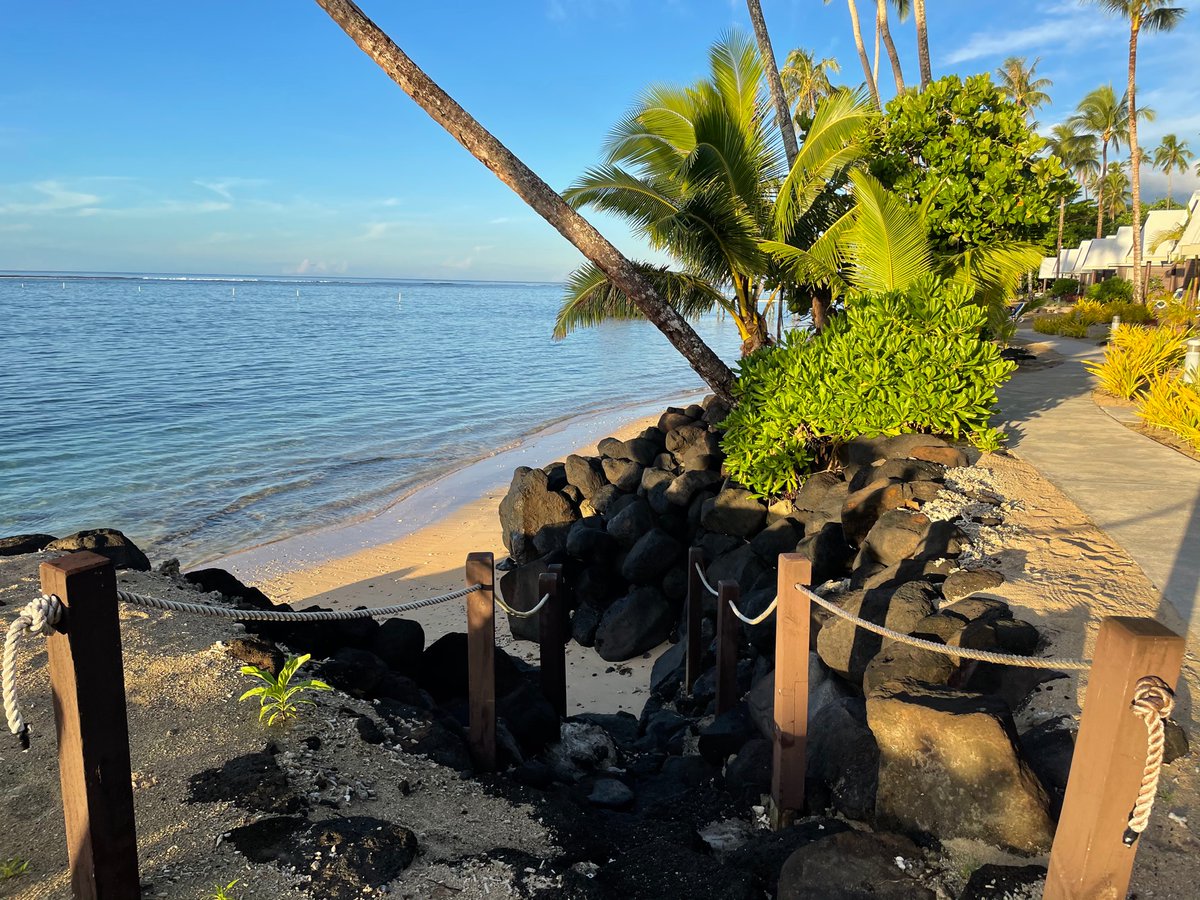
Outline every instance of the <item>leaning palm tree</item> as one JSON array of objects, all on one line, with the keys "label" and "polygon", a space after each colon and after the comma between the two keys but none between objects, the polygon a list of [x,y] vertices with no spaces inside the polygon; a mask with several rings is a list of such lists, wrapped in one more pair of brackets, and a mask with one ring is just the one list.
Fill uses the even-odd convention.
[{"label": "leaning palm tree", "polygon": [[732,399],[733,372],[703,341],[676,308],[665,302],[634,264],[624,256],[558,194],[435,83],[395,43],[350,0],[316,0],[351,39],[426,112],[588,258],[622,288],[631,303],[664,334],[699,375],[718,395]]},{"label": "leaning palm tree", "polygon": [[[1095,135],[1101,144],[1101,164],[1097,183],[1103,190],[1104,180],[1108,170],[1108,150],[1110,146],[1117,152],[1129,141],[1130,130],[1129,107],[1126,96],[1118,98],[1111,85],[1105,85],[1093,90],[1080,101],[1076,114],[1068,120],[1081,131]],[[1103,195],[1097,193],[1097,218],[1096,239],[1102,238],[1105,207]],[[1149,121],[1153,120],[1155,112],[1148,108],[1141,108],[1137,113],[1139,118]]]},{"label": "leaning palm tree", "polygon": [[813,52],[798,47],[788,54],[780,76],[788,103],[794,110],[795,119],[798,123],[813,116],[820,100],[832,94],[835,89],[830,80],[830,74],[840,73],[840,66],[835,58],[829,57],[818,60]]},{"label": "leaning palm tree", "polygon": [[1051,100],[1045,89],[1051,87],[1053,82],[1047,78],[1035,78],[1036,69],[1041,59],[1037,58],[1026,67],[1026,58],[1012,56],[1007,58],[997,70],[1000,90],[1024,111],[1028,121],[1036,110]]},{"label": "leaning palm tree", "polygon": [[1132,181],[1131,198],[1132,208],[1133,272],[1134,302],[1140,302],[1144,296],[1140,265],[1141,245],[1140,167],[1142,158],[1138,143],[1137,128],[1138,110],[1136,100],[1136,77],[1138,41],[1141,31],[1154,32],[1174,30],[1186,13],[1185,7],[1167,6],[1169,0],[1091,0],[1095,4],[1128,20],[1130,24],[1127,98]]},{"label": "leaning palm tree", "polygon": [[932,81],[927,29],[925,0],[912,0],[913,13],[916,25],[918,57],[920,73],[921,89],[925,89]]},{"label": "leaning palm tree", "polygon": [[[878,88],[866,50],[863,40],[858,12],[855,0],[847,0],[854,40],[863,70],[865,84],[870,95],[872,102],[877,109],[882,109]],[[832,0],[824,0],[825,5],[829,4]]]},{"label": "leaning palm tree", "polygon": [[1187,171],[1195,155],[1189,148],[1187,141],[1180,141],[1175,134],[1165,134],[1154,152],[1153,159],[1153,164],[1155,168],[1163,171],[1167,178],[1167,193],[1168,209],[1172,208],[1172,184],[1171,180],[1173,172],[1177,171],[1182,173]]},{"label": "leaning palm tree", "polygon": [[[746,354],[770,341],[768,325],[758,306],[762,290],[773,274],[758,242],[786,230],[798,240],[819,234],[827,224],[830,183],[860,153],[855,139],[870,115],[858,95],[840,93],[822,102],[790,171],[768,124],[770,117],[760,89],[763,70],[752,43],[735,33],[716,43],[710,51],[710,76],[689,87],[659,85],[650,88],[608,135],[606,160],[586,173],[563,194],[572,207],[590,206],[624,219],[645,237],[652,248],[673,257],[673,267],[640,266],[642,273],[687,316],[723,308],[738,329]],[[624,287],[591,263],[572,275],[556,322],[555,337],[607,319],[638,317],[643,312],[625,296]]]},{"label": "leaning palm tree", "polygon": [[796,135],[770,38],[762,11],[760,0],[747,0],[747,7],[760,52],[765,77],[783,142],[789,167],[794,161],[797,154]]},{"label": "leaning palm tree", "polygon": [[[1076,127],[1068,123],[1060,123],[1053,128],[1047,142],[1047,147],[1051,155],[1058,157],[1067,171],[1078,174],[1081,168],[1087,166],[1089,160],[1095,160],[1095,135],[1079,133]],[[1055,276],[1060,278],[1066,204],[1068,198],[1064,195],[1060,200],[1060,205],[1057,230]]]}]

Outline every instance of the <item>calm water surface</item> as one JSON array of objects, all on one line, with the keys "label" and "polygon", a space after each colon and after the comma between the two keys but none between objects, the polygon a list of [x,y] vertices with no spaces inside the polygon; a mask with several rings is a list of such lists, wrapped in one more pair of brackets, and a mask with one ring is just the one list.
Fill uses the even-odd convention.
[{"label": "calm water surface", "polygon": [[[178,556],[184,563],[373,513],[416,484],[507,445],[557,419],[701,387],[700,379],[648,323],[614,323],[552,343],[549,337],[562,288],[547,284],[124,276],[109,277],[0,278],[0,535],[37,531],[64,534],[84,528],[113,526],[126,532],[156,557]],[[698,322],[697,330],[726,360],[736,360],[738,341],[731,322]]]}]

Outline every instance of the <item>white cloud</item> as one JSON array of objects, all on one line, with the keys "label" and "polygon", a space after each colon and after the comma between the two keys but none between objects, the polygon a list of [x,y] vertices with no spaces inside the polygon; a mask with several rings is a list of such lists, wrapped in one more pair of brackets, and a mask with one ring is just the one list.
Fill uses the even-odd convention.
[{"label": "white cloud", "polygon": [[1062,3],[1041,12],[1041,21],[1025,27],[1004,31],[976,32],[969,37],[966,43],[950,52],[944,60],[948,66],[984,57],[1013,55],[1023,52],[1040,50],[1059,53],[1064,49],[1086,45],[1093,48],[1098,39],[1109,37],[1117,38],[1127,33],[1127,28],[1119,21],[1095,7],[1082,7],[1074,3]]},{"label": "white cloud", "polygon": [[32,184],[28,187],[43,198],[29,202],[12,202],[0,205],[0,214],[31,214],[69,212],[91,207],[102,200],[98,195],[69,189],[57,180],[47,180]]},{"label": "white cloud", "polygon": [[340,261],[330,262],[323,260],[314,261],[306,257],[296,267],[285,269],[284,274],[302,275],[309,274],[344,274],[347,269],[347,261]]},{"label": "white cloud", "polygon": [[215,193],[226,201],[233,202],[233,190],[237,188],[261,186],[266,182],[261,179],[238,177],[234,176],[211,180],[195,179],[193,183]]}]

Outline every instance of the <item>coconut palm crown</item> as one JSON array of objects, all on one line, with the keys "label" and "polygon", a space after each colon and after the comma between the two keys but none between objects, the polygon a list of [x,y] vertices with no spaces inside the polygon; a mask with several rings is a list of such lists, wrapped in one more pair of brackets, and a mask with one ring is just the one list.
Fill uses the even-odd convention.
[{"label": "coconut palm crown", "polygon": [[1054,83],[1049,78],[1035,78],[1036,70],[1041,58],[1037,58],[1026,67],[1026,58],[1011,56],[996,70],[999,80],[998,85],[1003,93],[1025,112],[1027,118],[1031,117],[1036,110],[1051,100],[1046,90]]},{"label": "coconut palm crown", "polygon": [[1153,155],[1153,163],[1155,168],[1163,171],[1167,178],[1168,184],[1167,194],[1168,208],[1172,205],[1172,190],[1171,180],[1173,172],[1186,172],[1195,156],[1190,149],[1187,141],[1182,141],[1174,134],[1165,134]]},{"label": "coconut palm crown", "polygon": [[[643,273],[669,302],[687,317],[718,308],[725,310],[737,327],[746,353],[769,343],[769,330],[757,304],[766,283],[785,289],[759,242],[780,235],[806,246],[840,213],[834,187],[860,153],[855,138],[870,114],[860,95],[841,92],[821,103],[789,172],[761,85],[763,73],[756,48],[747,38],[734,32],[710,48],[710,75],[691,86],[657,85],[646,91],[629,114],[609,132],[604,163],[590,169],[563,194],[574,207],[590,206],[616,215],[632,225],[655,250],[671,256],[673,266],[640,265]],[[598,267],[588,264],[570,276],[555,327],[555,337],[608,319],[640,317],[640,312]]]}]

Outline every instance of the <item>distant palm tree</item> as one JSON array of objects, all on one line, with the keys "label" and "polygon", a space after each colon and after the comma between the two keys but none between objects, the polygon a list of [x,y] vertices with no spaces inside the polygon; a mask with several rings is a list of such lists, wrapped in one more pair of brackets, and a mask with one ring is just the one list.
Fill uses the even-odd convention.
[{"label": "distant palm tree", "polygon": [[1173,30],[1187,13],[1183,7],[1167,6],[1168,0],[1091,0],[1095,4],[1128,20],[1130,24],[1127,100],[1132,182],[1133,271],[1134,301],[1141,302],[1143,294],[1140,261],[1141,254],[1140,153],[1137,134],[1136,74],[1138,41],[1141,31],[1156,32]]},{"label": "distant palm tree", "polygon": [[1111,164],[1105,174],[1094,179],[1092,183],[1092,188],[1110,219],[1114,220],[1124,213],[1128,211],[1131,197],[1129,176],[1125,168],[1126,161]]},{"label": "distant palm tree", "polygon": [[1172,208],[1172,189],[1171,176],[1174,171],[1186,172],[1196,155],[1189,149],[1187,141],[1180,141],[1175,134],[1165,134],[1154,152],[1153,161],[1154,167],[1164,172],[1167,177],[1168,188],[1167,192],[1168,208]]},{"label": "distant palm tree", "polygon": [[[864,80],[874,106],[878,109],[882,109],[878,89],[867,52],[863,40],[858,12],[855,0],[847,0],[851,21],[853,36],[864,74]],[[832,0],[824,0],[825,5],[829,4]]]},{"label": "distant palm tree", "polygon": [[630,303],[659,329],[717,395],[732,400],[733,372],[697,334],[677,309],[666,302],[632,262],[623,255],[561,197],[421,70],[393,41],[350,0],[316,0],[319,4],[358,46],[382,68],[387,75],[451,135],[527,203],[625,291]]},{"label": "distant palm tree", "polygon": [[[1051,154],[1058,157],[1066,169],[1080,178],[1080,171],[1090,165],[1099,167],[1096,161],[1096,135],[1079,133],[1076,127],[1067,122],[1054,126],[1048,141],[1048,148]],[[1061,263],[1066,204],[1068,198],[1064,196],[1060,201],[1056,248],[1056,278],[1061,276]]]},{"label": "distant palm tree", "polygon": [[905,91],[905,87],[900,60],[891,36],[888,18],[888,6],[889,0],[877,0],[876,23],[877,32],[886,47],[893,71],[897,94],[901,94]]},{"label": "distant palm tree", "polygon": [[789,105],[794,108],[796,121],[813,115],[820,100],[832,94],[835,89],[829,78],[830,73],[840,73],[840,66],[836,59],[831,57],[817,61],[814,53],[798,47],[788,54],[780,76]]},{"label": "distant palm tree", "polygon": [[[1081,131],[1095,135],[1101,143],[1101,164],[1097,179],[1091,185],[1103,189],[1108,169],[1108,150],[1110,146],[1118,152],[1129,140],[1129,107],[1126,96],[1118,98],[1111,85],[1105,85],[1093,90],[1079,102],[1076,114],[1068,120]],[[1097,219],[1096,238],[1102,238],[1105,209],[1103,193],[1096,195],[1097,205]],[[1147,107],[1138,111],[1138,117],[1149,121],[1154,118],[1154,111]]]},{"label": "distant palm tree", "polygon": [[1000,90],[1025,112],[1027,120],[1031,118],[1036,109],[1048,102],[1050,98],[1045,89],[1051,87],[1053,83],[1049,78],[1034,78],[1040,58],[1036,58],[1033,63],[1026,66],[1026,58],[1013,56],[1007,58],[997,70]]}]

